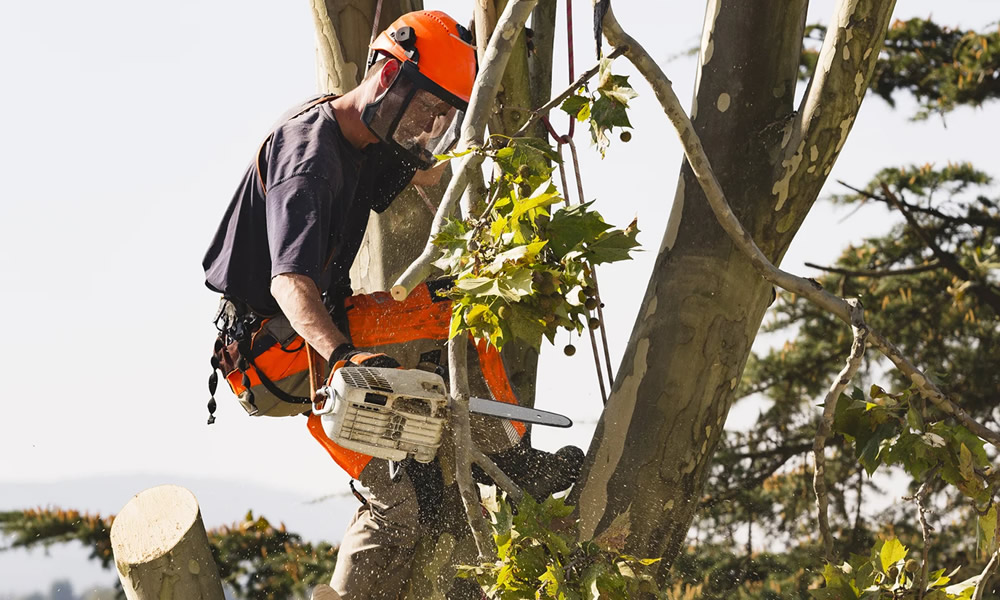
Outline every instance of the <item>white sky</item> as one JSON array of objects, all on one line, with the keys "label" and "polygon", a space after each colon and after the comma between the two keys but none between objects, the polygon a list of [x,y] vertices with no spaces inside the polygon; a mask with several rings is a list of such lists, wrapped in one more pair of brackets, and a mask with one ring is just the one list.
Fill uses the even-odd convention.
[{"label": "white sky", "polygon": [[[0,416],[0,484],[88,479],[107,475],[154,474],[162,480],[204,478],[270,487],[310,498],[343,491],[345,477],[306,432],[303,419],[249,419],[222,384],[216,425],[206,427],[208,358],[215,331],[210,322],[218,298],[203,286],[201,258],[244,168],[276,116],[315,91],[313,28],[307,3],[178,0],[169,4],[114,0],[51,3],[11,0],[0,4],[0,133],[4,200],[0,200],[0,264],[5,277],[0,296],[6,341],[0,348],[4,394]],[[637,128],[631,144],[614,143],[605,161],[588,148],[587,131],[579,131],[586,191],[610,222],[623,225],[638,215],[645,253],[628,265],[605,268],[601,274],[613,359],[618,361],[632,325],[671,206],[681,154],[677,139],[644,81],[621,59],[615,71],[630,75],[639,94],[630,118]],[[878,168],[896,164],[976,160],[981,168],[995,169],[996,117],[964,108],[941,120],[907,123],[912,104],[903,97],[896,113],[876,97],[868,97],[831,178],[864,184]],[[565,432],[535,432],[536,445],[551,449],[570,442],[586,447],[601,404],[587,341],[573,359],[564,357],[560,349],[543,349],[538,405],[584,422]],[[699,3],[619,2],[615,5],[619,21],[660,60],[697,45],[703,16]],[[884,230],[878,213],[863,213],[847,219],[820,202],[805,223],[783,266],[804,275],[803,261],[829,262],[849,239]],[[997,0],[898,0],[896,18],[933,15],[939,22],[977,28],[997,19]],[[594,64],[590,3],[576,0],[577,72]],[[691,97],[695,60],[686,58],[663,64],[685,104]],[[236,483],[227,509],[204,517],[209,526],[233,520],[254,503]],[[64,505],[113,513],[129,499],[124,493],[115,500],[58,499]],[[14,555],[0,554],[0,577],[16,589],[35,589],[36,582],[8,578]],[[427,7],[444,9],[464,22],[470,10],[467,2],[426,0]],[[556,89],[566,85],[564,36],[556,40]],[[833,0],[815,1],[809,22],[829,20]],[[10,505],[0,496],[0,510],[55,501],[48,495]],[[338,507],[328,518],[346,524],[348,513]],[[149,477],[136,475],[138,493]]]}]

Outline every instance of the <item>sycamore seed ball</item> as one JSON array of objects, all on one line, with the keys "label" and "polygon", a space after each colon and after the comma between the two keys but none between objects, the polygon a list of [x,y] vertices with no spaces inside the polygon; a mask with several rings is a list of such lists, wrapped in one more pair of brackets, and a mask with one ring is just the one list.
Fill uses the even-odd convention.
[{"label": "sycamore seed ball", "polygon": [[620,133],[619,137],[622,143],[627,143],[631,140],[632,136],[631,132],[630,132],[626,130]]},{"label": "sycamore seed ball", "polygon": [[564,352],[566,356],[571,356],[575,355],[576,351],[576,347],[572,344],[567,344],[564,348]]}]

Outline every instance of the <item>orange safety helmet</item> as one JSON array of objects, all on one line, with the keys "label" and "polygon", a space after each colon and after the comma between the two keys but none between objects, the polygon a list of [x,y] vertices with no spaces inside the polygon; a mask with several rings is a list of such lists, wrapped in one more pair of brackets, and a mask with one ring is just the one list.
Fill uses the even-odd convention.
[{"label": "orange safety helmet", "polygon": [[363,110],[362,119],[374,134],[397,153],[424,168],[431,166],[435,161],[434,155],[448,152],[457,139],[459,128],[470,98],[477,71],[477,54],[469,31],[442,11],[416,11],[401,16],[373,41],[369,70],[381,56],[394,58],[402,63],[399,73],[386,91]]}]

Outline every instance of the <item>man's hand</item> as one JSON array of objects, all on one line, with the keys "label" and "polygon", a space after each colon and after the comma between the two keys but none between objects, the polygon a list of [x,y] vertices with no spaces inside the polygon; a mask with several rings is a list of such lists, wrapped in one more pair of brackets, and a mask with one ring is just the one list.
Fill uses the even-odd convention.
[{"label": "man's hand", "polygon": [[329,364],[331,371],[331,377],[333,371],[343,367],[359,366],[389,368],[400,368],[401,365],[394,358],[382,353],[372,353],[356,349],[352,344],[345,343],[334,350],[330,357]]},{"label": "man's hand", "polygon": [[271,282],[270,291],[294,330],[323,357],[330,357],[335,348],[349,342],[348,338],[335,326],[323,303],[316,285],[309,276],[291,273],[276,275]]}]

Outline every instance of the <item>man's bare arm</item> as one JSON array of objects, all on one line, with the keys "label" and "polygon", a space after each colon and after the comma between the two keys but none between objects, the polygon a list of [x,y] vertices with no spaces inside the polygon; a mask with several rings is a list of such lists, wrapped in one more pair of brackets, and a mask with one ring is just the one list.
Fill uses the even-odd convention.
[{"label": "man's bare arm", "polygon": [[350,341],[334,324],[321,299],[320,294],[313,280],[308,276],[291,273],[276,275],[271,281],[270,290],[282,312],[288,319],[294,330],[323,357],[327,359],[339,345]]}]

